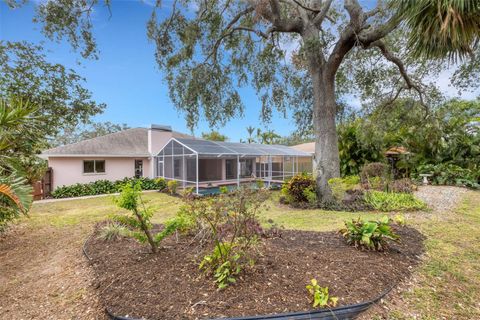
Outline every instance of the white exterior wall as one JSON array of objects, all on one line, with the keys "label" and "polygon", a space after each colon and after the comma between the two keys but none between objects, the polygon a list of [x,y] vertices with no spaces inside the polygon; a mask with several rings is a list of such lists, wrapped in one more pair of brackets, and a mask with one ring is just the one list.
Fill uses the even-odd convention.
[{"label": "white exterior wall", "polygon": [[[135,174],[135,160],[143,160],[143,177],[154,177],[150,174],[149,170],[152,161],[147,158],[125,158],[107,157],[103,158],[97,157],[90,157],[86,158],[76,157],[49,157],[48,164],[53,170],[53,190],[58,187],[65,185],[71,185],[77,183],[87,183],[99,180],[112,180],[110,181],[120,180],[126,177],[133,177]],[[105,173],[83,173],[83,160],[105,160]]]}]

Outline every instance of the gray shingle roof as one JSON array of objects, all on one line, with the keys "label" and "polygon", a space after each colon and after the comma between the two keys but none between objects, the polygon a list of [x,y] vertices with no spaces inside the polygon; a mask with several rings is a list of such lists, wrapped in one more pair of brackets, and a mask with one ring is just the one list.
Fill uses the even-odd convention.
[{"label": "gray shingle roof", "polygon": [[[148,128],[132,128],[126,130],[90,139],[67,145],[57,147],[46,150],[41,154],[44,156],[58,156],[93,155],[126,156],[142,156],[144,157],[149,155],[148,148]],[[172,133],[173,137],[184,138],[192,136],[173,131]]]}]

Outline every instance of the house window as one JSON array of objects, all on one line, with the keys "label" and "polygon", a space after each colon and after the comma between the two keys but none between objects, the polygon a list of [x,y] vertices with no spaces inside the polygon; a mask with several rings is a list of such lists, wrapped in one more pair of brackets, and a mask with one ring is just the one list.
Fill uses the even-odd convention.
[{"label": "house window", "polygon": [[83,173],[105,173],[105,160],[84,160],[83,163]]}]

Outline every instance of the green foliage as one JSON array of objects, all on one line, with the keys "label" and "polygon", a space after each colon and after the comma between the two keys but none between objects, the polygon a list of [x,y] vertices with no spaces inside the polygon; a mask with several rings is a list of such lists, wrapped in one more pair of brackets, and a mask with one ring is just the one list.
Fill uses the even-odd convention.
[{"label": "green foliage", "polygon": [[220,186],[219,188],[219,192],[222,194],[228,194],[229,192],[229,188],[226,186]]},{"label": "green foliage", "polygon": [[131,230],[129,235],[133,237],[141,243],[149,242],[152,252],[156,252],[159,244],[161,241],[178,230],[184,230],[188,228],[192,222],[189,218],[182,214],[179,214],[174,218],[167,221],[163,230],[154,235],[151,232],[152,226],[151,219],[153,215],[153,211],[145,206],[141,196],[141,182],[139,181],[134,182],[130,182],[124,185],[120,194],[115,200],[116,203],[119,207],[130,211],[132,215],[130,216],[115,216],[113,220],[128,226]]},{"label": "green foliage", "polygon": [[344,200],[346,193],[348,190],[352,190],[358,186],[360,182],[360,180],[359,176],[347,176],[343,178],[333,178],[328,181],[328,183],[335,199],[337,202],[341,202]]},{"label": "green foliage", "polygon": [[235,281],[235,277],[246,265],[254,263],[252,253],[257,244],[259,236],[263,231],[258,220],[259,215],[268,197],[268,191],[263,189],[257,190],[252,188],[242,187],[227,194],[221,194],[215,197],[203,199],[186,199],[185,204],[182,211],[186,214],[194,217],[198,237],[210,240],[213,244],[213,250],[203,258],[199,267],[212,275],[219,288],[224,288]]},{"label": "green foliage", "polygon": [[413,194],[403,193],[382,192],[382,191],[371,190],[365,193],[364,199],[366,203],[376,210],[385,211],[401,211],[422,210],[427,208],[426,204],[422,201],[416,198]]},{"label": "green foliage", "polygon": [[227,136],[222,134],[217,131],[212,130],[211,132],[207,133],[202,133],[202,138],[206,140],[215,141],[227,141],[228,139],[228,137]]},{"label": "green foliage", "polygon": [[328,287],[320,287],[316,279],[312,279],[309,285],[306,286],[306,288],[311,297],[313,308],[319,307],[322,308],[331,307],[335,307],[338,301],[338,297],[333,297],[329,295],[329,291]]},{"label": "green foliage", "polygon": [[317,204],[317,195],[314,187],[308,187],[303,190],[303,194],[309,204],[313,206]]},{"label": "green foliage", "polygon": [[156,185],[156,188],[157,186],[159,191],[160,191],[164,190],[167,186],[167,184],[166,179],[162,177],[157,177],[159,178],[155,178],[154,181]]},{"label": "green foliage", "polygon": [[104,180],[98,180],[94,182],[83,184],[78,183],[70,186],[62,186],[55,189],[52,193],[52,198],[64,198],[85,196],[115,193],[120,192],[123,186],[130,183],[135,183],[139,182],[142,190],[164,190],[166,186],[166,181],[162,178],[152,179],[143,177],[141,178],[125,178],[121,180],[114,181]]},{"label": "green foliage", "polygon": [[364,187],[364,188],[368,188],[378,190],[386,190],[387,184],[390,179],[390,168],[386,164],[378,162],[373,163],[369,163],[364,166],[361,171],[360,175],[361,181]]},{"label": "green foliage", "polygon": [[398,9],[398,16],[403,19],[410,30],[408,45],[415,58],[425,57],[431,59],[439,59],[448,58],[452,60],[456,60],[462,58],[466,59],[471,58],[472,49],[478,45],[478,41],[480,34],[480,26],[477,19],[480,15],[480,7],[476,1],[454,0],[401,0],[392,2]]},{"label": "green foliage", "polygon": [[363,134],[362,123],[362,119],[355,119],[340,124],[337,128],[340,163],[340,169],[342,176],[357,175],[359,174],[361,169],[365,164],[379,161],[383,159],[382,146],[369,139]]},{"label": "green foliage", "polygon": [[37,137],[44,145],[48,143],[47,139],[70,127],[74,127],[80,123],[86,123],[93,116],[103,111],[105,104],[99,104],[92,100],[92,93],[84,87],[84,79],[74,71],[61,65],[48,62],[43,47],[25,42],[2,42],[0,44],[0,94],[4,99],[6,95],[11,94],[28,99],[33,105],[40,106],[33,115],[42,117],[42,121],[38,126]]},{"label": "green foliage", "polygon": [[[283,184],[282,189],[282,193],[286,196],[289,203],[294,205],[296,204],[309,203],[309,200],[306,195],[310,194],[316,190],[316,183],[312,176],[305,173],[303,173],[294,176]],[[306,189],[310,190],[305,193],[304,192]]]},{"label": "green foliage", "polygon": [[471,169],[463,168],[457,165],[450,163],[443,163],[435,165],[425,165],[419,166],[414,176],[420,183],[421,179],[420,174],[427,173],[433,175],[429,179],[433,185],[444,185],[465,186],[474,189],[480,189],[480,168],[476,169]]},{"label": "green foliage", "polygon": [[255,182],[257,189],[261,189],[265,187],[265,184],[263,180],[257,179]]},{"label": "green foliage", "polygon": [[114,241],[118,240],[123,237],[129,236],[130,232],[124,225],[117,222],[112,222],[102,227],[102,228],[100,232],[99,238],[104,240],[105,241]]},{"label": "green foliage", "polygon": [[172,195],[177,193],[178,181],[176,180],[169,180],[167,184],[167,188],[170,194],[172,194]]},{"label": "green foliage", "polygon": [[0,99],[0,232],[4,230],[8,223],[22,215],[26,215],[30,208],[32,200],[31,193],[32,189],[28,182],[28,178],[32,177],[23,165],[26,164],[25,160],[34,160],[33,155],[41,138],[36,134],[39,124],[40,118],[34,115],[37,109],[34,105],[12,96],[9,100]]},{"label": "green foliage", "polygon": [[395,215],[393,219],[396,224],[403,227],[404,226],[406,226],[406,220],[405,216],[401,214],[396,214],[398,215]]},{"label": "green foliage", "polygon": [[390,226],[390,219],[386,216],[381,219],[376,221],[362,221],[359,217],[357,220],[345,221],[345,228],[340,230],[340,232],[346,240],[349,245],[352,245],[358,248],[379,251],[384,251],[387,247],[387,239],[394,240],[398,240],[399,236],[394,233]]}]

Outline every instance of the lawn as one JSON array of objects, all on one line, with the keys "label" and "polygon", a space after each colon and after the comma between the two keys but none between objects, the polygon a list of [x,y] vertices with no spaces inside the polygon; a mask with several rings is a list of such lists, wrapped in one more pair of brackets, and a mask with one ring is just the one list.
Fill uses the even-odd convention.
[{"label": "lawn", "polygon": [[[480,192],[468,191],[464,196],[457,208],[447,212],[418,212],[406,214],[408,224],[418,229],[427,236],[425,261],[415,273],[411,283],[402,290],[386,304],[386,308],[377,308],[382,315],[388,309],[388,319],[435,319],[444,318],[467,319],[480,318],[480,248]],[[66,234],[74,230],[78,240],[74,242],[77,246],[89,234],[94,223],[106,219],[109,215],[121,211],[115,206],[112,196],[48,203],[39,203],[34,205],[29,217],[18,222],[33,232],[38,229],[66,231],[59,234]],[[355,213],[314,210],[300,210],[278,205],[274,199],[270,201],[268,211],[263,214],[262,220],[265,224],[270,218],[277,224],[289,229],[314,230],[318,231],[337,230],[342,226],[344,220],[359,217],[372,218],[384,215],[379,213]],[[154,221],[160,223],[173,216],[181,204],[181,199],[157,192],[145,193],[143,197],[155,210]],[[274,194],[275,199],[279,194]]]}]

